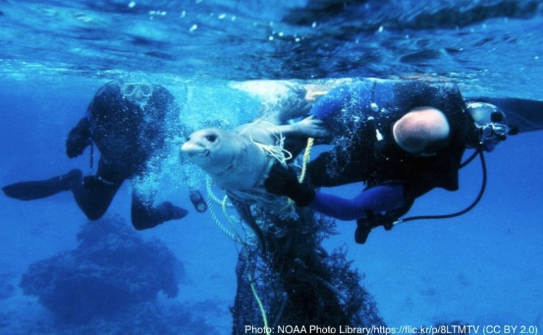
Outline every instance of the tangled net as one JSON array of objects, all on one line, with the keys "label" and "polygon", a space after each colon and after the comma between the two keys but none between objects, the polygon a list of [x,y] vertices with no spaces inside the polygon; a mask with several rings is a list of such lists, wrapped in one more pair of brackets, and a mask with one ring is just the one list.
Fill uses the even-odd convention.
[{"label": "tangled net", "polygon": [[[315,216],[311,210],[296,208],[297,218],[280,215],[267,207],[252,204],[251,212],[258,222],[266,245],[262,248],[252,244],[245,244],[240,251],[237,268],[237,292],[233,309],[233,334],[245,334],[247,325],[272,329],[278,326],[308,326],[336,327],[349,325],[355,327],[385,326],[384,322],[377,309],[374,299],[360,284],[362,277],[357,271],[351,268],[351,262],[347,261],[345,250],[338,249],[329,254],[320,245],[323,239],[334,233],[334,221],[322,216]],[[257,300],[254,291],[258,292]]]}]

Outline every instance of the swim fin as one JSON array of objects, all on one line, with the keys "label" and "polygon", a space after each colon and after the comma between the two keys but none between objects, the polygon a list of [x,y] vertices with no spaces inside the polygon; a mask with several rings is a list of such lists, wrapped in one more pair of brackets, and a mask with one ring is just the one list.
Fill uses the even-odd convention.
[{"label": "swim fin", "polygon": [[46,180],[21,182],[8,185],[2,188],[7,197],[25,201],[39,199],[48,197],[60,192],[70,190],[75,186],[82,181],[82,172],[78,169],[74,169],[63,175],[54,177]]}]

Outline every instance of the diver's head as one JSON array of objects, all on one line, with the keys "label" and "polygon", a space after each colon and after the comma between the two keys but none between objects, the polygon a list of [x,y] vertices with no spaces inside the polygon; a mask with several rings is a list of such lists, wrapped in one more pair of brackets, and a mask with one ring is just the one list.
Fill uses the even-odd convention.
[{"label": "diver's head", "polygon": [[152,84],[150,84],[143,82],[124,82],[120,84],[121,92],[124,98],[133,103],[142,107],[143,108],[147,103],[149,99],[153,93],[153,88]]},{"label": "diver's head", "polygon": [[510,130],[508,126],[505,114],[496,106],[492,104],[484,102],[467,102],[466,105],[467,109],[475,123],[478,130],[479,140],[479,144],[483,147],[485,151],[492,151],[497,143],[506,139],[507,134],[509,134]]},{"label": "diver's head", "polygon": [[450,127],[446,117],[441,111],[431,107],[419,107],[410,111],[393,124],[393,135],[396,142],[400,148],[412,154],[419,155],[431,155],[447,145],[450,133]]}]

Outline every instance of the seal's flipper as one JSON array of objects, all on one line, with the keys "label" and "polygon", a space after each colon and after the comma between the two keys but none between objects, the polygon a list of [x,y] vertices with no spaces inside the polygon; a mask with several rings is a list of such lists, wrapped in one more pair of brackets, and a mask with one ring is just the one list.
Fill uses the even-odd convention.
[{"label": "seal's flipper", "polygon": [[522,132],[526,132],[543,130],[543,101],[514,98],[499,98],[477,97],[469,97],[469,101],[476,101],[487,102],[495,105],[501,109],[505,113],[509,127],[516,127],[519,133]]},{"label": "seal's flipper", "polygon": [[5,186],[2,189],[7,196],[15,199],[28,201],[29,200],[34,200],[48,197],[60,192],[70,190],[79,183],[81,183],[82,177],[82,172],[78,169],[74,169],[64,175],[54,177],[46,180],[36,181],[21,182]]}]

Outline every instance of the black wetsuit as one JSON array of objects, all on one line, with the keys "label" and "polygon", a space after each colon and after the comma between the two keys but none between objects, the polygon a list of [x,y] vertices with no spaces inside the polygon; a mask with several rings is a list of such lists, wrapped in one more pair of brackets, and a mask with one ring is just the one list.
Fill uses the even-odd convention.
[{"label": "black wetsuit", "polygon": [[[322,154],[309,164],[308,171],[314,186],[335,186],[343,184],[362,181],[370,187],[393,181],[404,183],[406,194],[411,198],[416,198],[436,187],[440,187],[451,191],[458,190],[458,170],[467,144],[476,143],[478,137],[476,128],[470,116],[465,110],[465,104],[461,94],[457,87],[451,84],[430,84],[418,81],[364,81],[334,89],[314,106],[312,113],[329,124],[334,137],[334,148],[330,151]],[[445,114],[450,126],[450,138],[447,146],[429,157],[410,154],[397,146],[392,135],[392,125],[411,109],[422,106],[429,106],[439,109]]]},{"label": "black wetsuit", "polygon": [[[144,178],[150,163],[165,157],[170,135],[179,134],[180,127],[176,127],[179,116],[179,107],[173,95],[162,86],[152,85],[152,92],[143,108],[124,97],[118,84],[111,82],[102,87],[96,94],[90,104],[86,114],[70,132],[66,143],[68,157],[78,156],[92,141],[101,153],[96,175],[85,177],[82,187],[73,189],[76,201],[88,218],[94,220],[100,218],[107,210],[115,194],[126,179]],[[156,206],[152,203],[153,194],[142,195],[135,186],[132,197],[132,223],[136,229],[145,229],[153,227],[165,221],[180,218],[186,215],[186,211],[173,205],[169,202],[164,202]]]}]

